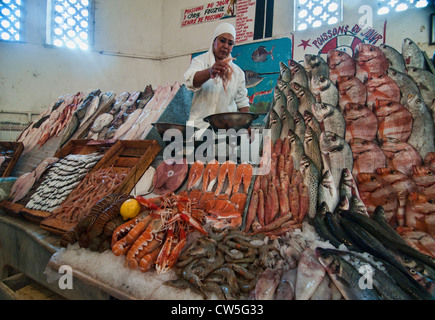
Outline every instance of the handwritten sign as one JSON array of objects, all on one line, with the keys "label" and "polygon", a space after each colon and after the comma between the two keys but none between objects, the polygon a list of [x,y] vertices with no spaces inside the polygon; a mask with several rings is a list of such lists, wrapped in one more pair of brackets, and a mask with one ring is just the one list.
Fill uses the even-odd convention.
[{"label": "handwritten sign", "polygon": [[242,43],[248,41],[253,40],[254,32],[254,27],[255,21],[254,21],[256,5],[256,0],[238,0],[237,3],[236,31],[236,43]]},{"label": "handwritten sign", "polygon": [[225,18],[234,17],[236,16],[236,5],[234,0],[219,0],[221,1],[216,1],[206,4],[188,8],[182,11],[182,16],[181,27],[192,25],[196,25],[201,23],[214,21]]}]

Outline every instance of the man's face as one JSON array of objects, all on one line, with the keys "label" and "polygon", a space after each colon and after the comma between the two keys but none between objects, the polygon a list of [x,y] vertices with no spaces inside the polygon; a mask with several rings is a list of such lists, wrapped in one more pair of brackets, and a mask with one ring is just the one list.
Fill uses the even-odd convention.
[{"label": "man's face", "polygon": [[213,47],[213,51],[216,59],[221,60],[227,58],[230,54],[234,45],[234,38],[231,34],[227,33],[225,33],[220,35],[214,40]]}]

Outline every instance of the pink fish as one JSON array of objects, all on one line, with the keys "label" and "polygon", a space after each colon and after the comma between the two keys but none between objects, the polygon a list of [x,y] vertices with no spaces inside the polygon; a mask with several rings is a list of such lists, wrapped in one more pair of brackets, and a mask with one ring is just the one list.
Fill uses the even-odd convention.
[{"label": "pink fish", "polygon": [[409,194],[407,203],[406,208],[406,225],[417,229],[422,231],[431,233],[432,236],[435,236],[435,225],[435,221],[433,218],[435,215],[435,202],[432,198],[418,192],[414,192]]},{"label": "pink fish", "polygon": [[376,137],[378,130],[378,121],[375,115],[366,105],[362,104],[348,103],[344,111],[345,125],[345,140],[349,141],[354,138],[358,138],[370,141],[373,141]]},{"label": "pink fish", "polygon": [[370,75],[376,73],[382,74],[386,72],[389,67],[389,63],[385,55],[380,48],[374,45],[370,44],[361,43],[357,45],[355,54],[354,58],[356,62],[356,71],[355,75],[364,83],[365,83]]},{"label": "pink fish", "polygon": [[371,73],[366,83],[367,91],[367,106],[372,109],[374,108],[377,99],[380,100],[388,100],[396,102],[400,102],[401,97],[401,93],[400,89],[393,79],[387,75],[382,73]]},{"label": "pink fish", "polygon": [[330,73],[329,78],[333,83],[337,83],[339,76],[354,76],[356,71],[355,61],[349,54],[343,51],[339,50],[330,50],[327,55],[327,63],[330,69]]},{"label": "pink fish", "polygon": [[376,100],[374,108],[374,112],[378,120],[378,139],[386,140],[388,138],[394,138],[400,140],[398,141],[406,142],[411,134],[412,130],[412,124],[413,122],[412,115],[408,109],[400,103],[389,100]]},{"label": "pink fish", "polygon": [[353,156],[353,165],[352,174],[355,178],[360,172],[371,173],[375,173],[377,168],[382,168],[386,167],[387,159],[382,150],[379,146],[371,141],[366,140],[357,138],[354,138],[349,141],[349,146],[351,147]]},{"label": "pink fish", "polygon": [[387,158],[387,167],[393,168],[400,171],[405,174],[409,175],[412,174],[412,166],[419,166],[423,164],[422,158],[416,149],[411,145],[405,142],[401,142],[397,140],[393,139],[388,139],[381,144],[381,148]]},{"label": "pink fish", "polygon": [[354,76],[340,76],[338,79],[337,87],[339,94],[339,101],[338,103],[341,110],[344,111],[347,104],[350,103],[365,105],[367,100],[367,91],[366,86],[362,83],[360,79]]}]

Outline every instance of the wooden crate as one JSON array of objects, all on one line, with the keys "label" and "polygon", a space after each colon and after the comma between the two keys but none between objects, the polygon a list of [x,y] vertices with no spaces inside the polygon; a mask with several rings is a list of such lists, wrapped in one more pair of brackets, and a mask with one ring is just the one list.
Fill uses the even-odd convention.
[{"label": "wooden crate", "polygon": [[[112,167],[116,173],[127,173],[123,181],[114,193],[129,194],[139,180],[154,160],[160,150],[160,146],[156,140],[118,140],[105,154],[103,158],[95,165],[91,172],[106,168]],[[54,217],[48,217],[40,222],[40,226],[45,229],[54,234],[61,235],[74,227],[77,223],[68,222]]]},{"label": "wooden crate", "polygon": [[13,157],[11,161],[8,164],[4,172],[3,173],[2,177],[9,177],[14,169],[15,165],[20,157],[24,148],[22,142],[4,142],[0,141],[0,148],[14,151]]},{"label": "wooden crate", "polygon": [[[115,141],[101,141],[87,140],[84,139],[80,140],[70,140],[62,149],[57,152],[54,156],[60,159],[62,159],[71,154],[78,154],[82,155],[89,154],[97,152],[104,154],[110,147],[114,145]],[[34,185],[25,198],[19,203],[22,205],[22,209],[20,210],[20,214],[28,220],[37,224],[39,224],[43,219],[48,218],[51,214],[50,212],[25,208],[25,205],[29,200],[31,196],[36,190],[44,179],[44,177],[41,177],[40,182]]]}]

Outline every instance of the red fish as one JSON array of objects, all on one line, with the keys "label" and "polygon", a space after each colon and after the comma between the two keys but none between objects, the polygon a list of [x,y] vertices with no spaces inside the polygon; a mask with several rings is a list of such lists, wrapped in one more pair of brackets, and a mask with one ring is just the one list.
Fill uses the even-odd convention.
[{"label": "red fish", "polygon": [[386,157],[383,152],[381,148],[376,144],[371,141],[366,140],[357,138],[354,138],[349,141],[349,146],[351,147],[353,156],[353,164],[352,175],[356,178],[359,172],[371,173],[375,173],[377,168],[382,168],[386,167],[387,161]]},{"label": "red fish", "polygon": [[434,229],[435,231],[435,221],[433,218],[435,215],[435,203],[434,199],[420,193],[414,192],[409,194],[407,203],[406,208],[406,225],[417,229],[422,231],[431,233],[432,236],[435,236]]},{"label": "red fish", "polygon": [[372,73],[369,77],[366,84],[367,90],[367,106],[372,109],[375,107],[376,99],[381,100],[390,100],[396,102],[400,102],[401,97],[401,93],[400,89],[393,79],[386,74],[376,73]]},{"label": "red fish", "polygon": [[412,174],[412,167],[422,165],[422,159],[420,155],[416,149],[408,143],[399,141],[394,139],[388,139],[382,143],[381,148],[387,158],[387,167],[393,168],[400,171],[405,174],[409,175]]},{"label": "red fish", "polygon": [[357,45],[354,58],[356,62],[356,71],[355,75],[364,83],[366,82],[370,74],[377,73],[383,74],[387,71],[389,67],[389,63],[385,55],[380,48],[374,45],[370,44],[361,43]]},{"label": "red fish", "polygon": [[378,139],[386,140],[388,138],[394,138],[400,140],[398,141],[406,142],[411,134],[412,130],[412,125],[413,121],[411,112],[404,106],[400,103],[389,100],[376,100],[374,109],[373,109],[376,116],[378,120]]},{"label": "red fish", "polygon": [[330,50],[327,55],[327,63],[330,69],[329,79],[334,83],[337,83],[339,76],[354,76],[356,71],[355,61],[349,54],[343,51],[339,50]]},{"label": "red fish", "polygon": [[339,92],[339,106],[342,112],[344,111],[347,104],[350,103],[365,105],[367,100],[367,91],[366,86],[362,83],[360,79],[354,76],[340,76],[338,79],[337,88]]},{"label": "red fish", "polygon": [[345,140],[349,141],[354,138],[364,139],[369,141],[373,141],[376,137],[378,129],[378,121],[374,113],[365,105],[352,103],[348,103],[345,109],[343,114],[345,119]]},{"label": "red fish", "polygon": [[426,195],[431,197],[435,197],[435,174],[434,170],[424,165],[420,166],[413,166],[413,173],[411,177],[412,179],[418,187],[420,192]]}]

